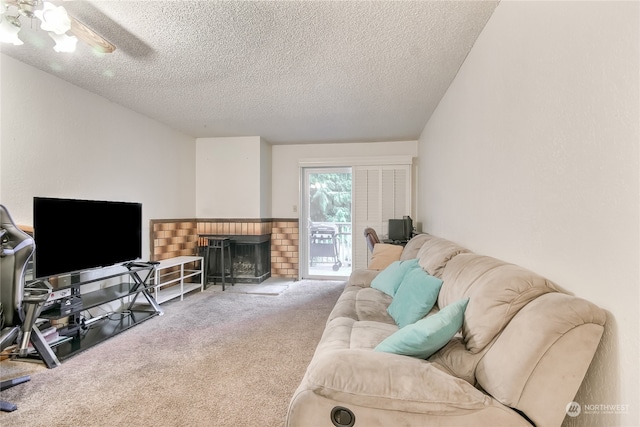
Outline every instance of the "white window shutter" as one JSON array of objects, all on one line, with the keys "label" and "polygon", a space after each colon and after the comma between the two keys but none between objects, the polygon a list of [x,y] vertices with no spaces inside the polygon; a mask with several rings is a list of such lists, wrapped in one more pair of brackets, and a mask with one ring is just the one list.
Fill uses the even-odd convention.
[{"label": "white window shutter", "polygon": [[381,220],[380,203],[381,192],[380,191],[380,171],[379,167],[359,166],[353,168],[353,216],[352,237],[353,259],[353,268],[367,268],[369,257],[368,249],[364,235],[364,230],[367,226],[375,228],[379,226]]},{"label": "white window shutter", "polygon": [[371,227],[375,229],[380,239],[386,238],[388,234],[388,220],[394,218],[401,218],[406,215],[410,215],[411,207],[411,165],[379,165],[377,166],[357,166],[353,168],[353,208],[354,212],[352,232],[353,252],[353,269],[366,268],[370,256],[363,232],[366,227]]}]

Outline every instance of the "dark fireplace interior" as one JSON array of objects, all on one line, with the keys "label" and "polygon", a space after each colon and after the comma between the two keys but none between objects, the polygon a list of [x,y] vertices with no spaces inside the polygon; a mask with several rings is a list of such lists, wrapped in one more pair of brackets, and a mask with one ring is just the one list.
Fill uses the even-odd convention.
[{"label": "dark fireplace interior", "polygon": [[269,237],[267,234],[266,241],[246,241],[252,239],[243,239],[263,236],[233,236],[239,238],[234,240],[234,244],[232,247],[234,274],[236,281],[242,283],[260,283],[270,277],[270,244]]},{"label": "dark fireplace interior", "polygon": [[[260,283],[271,276],[271,261],[270,235],[242,235],[218,236],[231,238],[231,255],[233,260],[234,280],[237,283]],[[211,265],[210,270],[215,276],[219,276],[219,265]]]}]

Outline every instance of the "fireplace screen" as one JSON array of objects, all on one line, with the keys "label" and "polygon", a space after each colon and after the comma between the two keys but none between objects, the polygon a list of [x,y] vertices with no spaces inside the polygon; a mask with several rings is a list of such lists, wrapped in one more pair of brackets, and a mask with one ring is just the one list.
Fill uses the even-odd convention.
[{"label": "fireplace screen", "polygon": [[[233,260],[233,275],[236,283],[260,283],[271,276],[271,259],[270,234],[264,235],[200,235],[200,251],[204,257],[207,249],[206,242],[206,237],[229,238],[231,241],[231,256]],[[208,266],[209,270],[209,275],[215,277],[220,277],[220,267],[218,261],[211,261],[211,265]],[[229,274],[228,267],[226,273]]]},{"label": "fireplace screen", "polygon": [[242,239],[246,237],[257,237],[255,236],[233,236],[234,243],[233,248],[233,261],[234,275],[237,282],[244,283],[260,283],[270,277],[270,243],[267,235],[267,240],[259,242],[251,241],[256,239]]}]

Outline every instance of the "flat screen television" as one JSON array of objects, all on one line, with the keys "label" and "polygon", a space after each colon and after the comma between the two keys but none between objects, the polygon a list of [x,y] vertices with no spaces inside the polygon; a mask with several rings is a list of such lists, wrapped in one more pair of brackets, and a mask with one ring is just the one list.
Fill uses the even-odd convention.
[{"label": "flat screen television", "polygon": [[34,197],[33,204],[34,239],[36,244],[34,263],[36,278],[43,278],[69,274],[100,267],[104,267],[141,258],[142,240],[142,207],[141,203]]}]

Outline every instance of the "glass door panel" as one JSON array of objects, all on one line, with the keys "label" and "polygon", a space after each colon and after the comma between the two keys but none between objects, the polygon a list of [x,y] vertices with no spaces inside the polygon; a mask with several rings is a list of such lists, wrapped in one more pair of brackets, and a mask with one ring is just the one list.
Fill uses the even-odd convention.
[{"label": "glass door panel", "polygon": [[352,181],[351,168],[342,167],[338,168],[326,167],[322,168],[303,168],[303,191],[302,197],[300,270],[302,278],[346,278],[350,275],[352,267],[352,236],[351,232],[352,210]]}]

